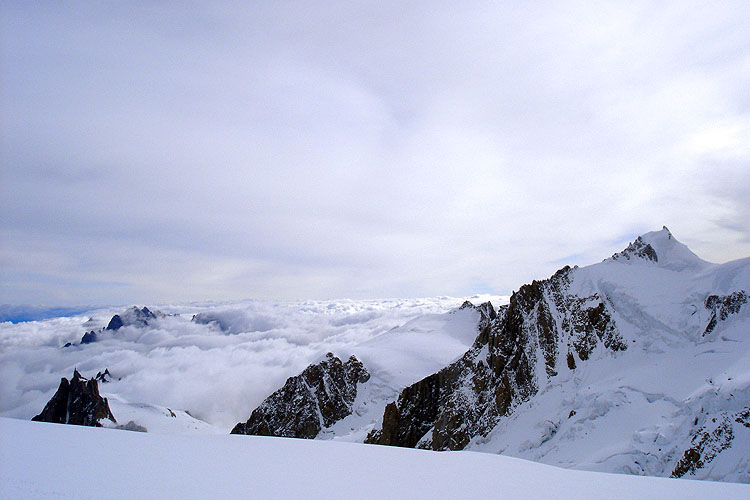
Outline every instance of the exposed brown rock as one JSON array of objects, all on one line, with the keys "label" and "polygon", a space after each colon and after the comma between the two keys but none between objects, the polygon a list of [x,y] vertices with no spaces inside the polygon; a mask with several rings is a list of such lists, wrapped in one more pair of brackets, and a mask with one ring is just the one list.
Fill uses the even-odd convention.
[{"label": "exposed brown rock", "polygon": [[567,365],[570,370],[574,370],[576,367],[575,359],[572,353],[568,352],[568,353],[566,357]]},{"label": "exposed brown rock", "polygon": [[352,413],[352,406],[357,394],[357,384],[366,382],[371,377],[357,357],[351,356],[345,364],[331,353],[327,353],[326,359],[317,364],[310,365],[299,375],[288,379],[283,387],[275,392],[253,411],[249,419],[236,425],[230,433],[235,434],[243,434],[305,438],[315,438],[322,428],[328,427]]},{"label": "exposed brown rock", "polygon": [[[746,427],[750,427],[748,420],[750,413],[750,408],[746,408],[730,415],[725,413],[713,418],[693,434],[691,441],[692,446],[685,451],[670,475],[676,478],[695,474],[698,470],[703,468],[716,458],[721,452],[731,447],[735,436],[735,424],[740,424]],[[739,432],[743,427],[736,427]]]},{"label": "exposed brown rock", "polygon": [[107,419],[116,422],[108,405],[107,399],[100,396],[97,382],[94,378],[88,379],[83,377],[75,369],[72,379],[62,378],[58,390],[40,413],[31,419],[37,421],[101,427],[100,420]]},{"label": "exposed brown rock", "polygon": [[705,299],[705,308],[711,310],[709,321],[703,333],[703,336],[710,334],[716,327],[719,321],[724,321],[732,314],[737,314],[744,304],[748,303],[748,296],[744,290],[740,290],[724,296],[711,295]]}]

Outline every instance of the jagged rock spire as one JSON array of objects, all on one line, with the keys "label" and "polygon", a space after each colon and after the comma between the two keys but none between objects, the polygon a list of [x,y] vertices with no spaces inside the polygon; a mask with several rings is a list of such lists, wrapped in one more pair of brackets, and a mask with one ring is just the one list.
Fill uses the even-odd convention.
[{"label": "jagged rock spire", "polygon": [[288,379],[283,387],[272,394],[254,411],[246,422],[237,424],[231,434],[242,434],[305,438],[310,439],[316,437],[323,427],[328,427],[352,413],[352,406],[357,394],[357,384],[368,382],[370,374],[356,357],[352,356],[344,363],[330,352],[322,362],[308,366],[300,375]]},{"label": "jagged rock spire", "polygon": [[101,427],[100,420],[107,419],[117,423],[110,409],[106,398],[102,398],[99,393],[97,380],[84,378],[76,368],[70,381],[63,377],[57,391],[45,406],[41,413],[31,419],[36,421]]}]

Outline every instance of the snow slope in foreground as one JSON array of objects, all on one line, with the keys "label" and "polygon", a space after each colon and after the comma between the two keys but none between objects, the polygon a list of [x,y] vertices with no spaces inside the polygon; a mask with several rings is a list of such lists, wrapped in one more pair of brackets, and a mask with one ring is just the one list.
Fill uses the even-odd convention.
[{"label": "snow slope in foreground", "polygon": [[721,498],[725,500],[750,498],[750,485],[642,477],[567,470],[514,458],[469,452],[437,452],[358,444],[247,436],[189,436],[161,435],[33,422],[0,418],[0,497],[18,499],[71,499],[106,498],[111,500],[154,498],[166,499],[255,498],[429,498],[578,499],[696,499]]}]

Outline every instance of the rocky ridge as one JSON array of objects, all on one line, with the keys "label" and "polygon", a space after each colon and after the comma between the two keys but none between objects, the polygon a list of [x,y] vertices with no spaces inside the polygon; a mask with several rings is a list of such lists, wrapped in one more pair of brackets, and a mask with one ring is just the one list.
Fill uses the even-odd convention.
[{"label": "rocky ridge", "polygon": [[154,320],[164,315],[158,311],[153,312],[146,307],[140,309],[134,306],[119,314],[115,314],[112,318],[104,330],[111,331],[115,331],[124,326],[134,326],[142,328],[143,327],[148,326],[150,321]]},{"label": "rocky ridge", "polygon": [[62,377],[58,390],[45,406],[41,413],[31,419],[35,421],[102,427],[100,420],[108,419],[115,423],[115,418],[112,414],[107,399],[100,396],[96,378],[86,379],[75,369],[71,380]]},{"label": "rocky ridge", "polygon": [[640,235],[634,242],[630,243],[628,247],[621,252],[615,254],[610,258],[613,260],[625,260],[638,259],[647,260],[655,262],[659,262],[658,255],[650,243],[646,243]]},{"label": "rocky ridge", "polygon": [[744,289],[727,295],[720,296],[718,295],[711,295],[705,299],[705,308],[712,311],[707,325],[703,333],[703,336],[710,334],[716,327],[719,321],[726,321],[730,315],[738,314],[742,306],[748,303],[748,296]]},{"label": "rocky ridge", "polygon": [[[95,342],[100,339],[102,334],[108,332],[115,332],[121,328],[127,326],[134,326],[138,328],[142,328],[148,326],[150,322],[164,316],[160,311],[153,312],[146,307],[140,308],[133,306],[122,313],[113,315],[106,327],[84,333],[80,341],[80,345],[83,345]],[[68,343],[63,347],[70,347],[72,343]]]},{"label": "rocky ridge", "polygon": [[549,279],[525,285],[512,295],[509,304],[492,315],[483,315],[480,324],[481,331],[471,349],[458,361],[404,389],[396,401],[386,405],[381,428],[370,433],[366,439],[367,443],[445,450],[462,450],[475,435],[486,435],[502,417],[512,411],[513,407],[529,398],[562,369],[573,370],[576,364],[586,360],[598,344],[611,351],[619,351],[627,348],[618,332],[606,298],[598,295],[580,297],[568,292],[570,268],[565,266]]},{"label": "rocky ridge", "polygon": [[254,410],[248,420],[237,424],[230,433],[237,434],[289,437],[313,439],[321,430],[348,416],[352,411],[352,405],[357,395],[357,386],[368,381],[371,376],[356,356],[351,356],[345,363],[329,352],[322,362],[308,366],[300,375],[288,379],[283,387],[264,400],[260,406]]},{"label": "rocky ridge", "polygon": [[[750,442],[750,426],[747,419],[750,395],[743,373],[743,350],[733,351],[743,339],[743,325],[747,325],[747,284],[750,273],[747,259],[720,265],[704,262],[664,229],[639,237],[624,250],[599,264],[582,268],[565,266],[548,279],[521,286],[491,320],[483,314],[479,334],[472,348],[454,363],[403,389],[395,400],[387,403],[381,420],[366,437],[366,443],[443,450],[467,449],[501,453],[567,466],[586,456],[586,463],[610,471],[680,477],[684,476],[750,482],[750,469],[740,450]],[[708,363],[708,358],[732,353],[727,364]],[[601,447],[613,446],[622,453],[600,454]],[[684,363],[694,358],[699,364],[686,372]],[[701,381],[702,373],[719,375],[721,382],[708,375]],[[627,425],[620,419],[632,412]],[[659,382],[663,374],[669,382]]]}]

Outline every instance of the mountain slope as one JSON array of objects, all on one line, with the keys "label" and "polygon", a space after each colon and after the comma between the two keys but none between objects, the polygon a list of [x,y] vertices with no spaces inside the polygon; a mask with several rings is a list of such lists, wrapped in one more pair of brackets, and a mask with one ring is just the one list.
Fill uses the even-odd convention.
[{"label": "mountain slope", "polygon": [[[249,419],[236,425],[231,433],[284,437],[319,438],[362,442],[367,433],[375,426],[387,402],[406,386],[453,360],[468,348],[476,334],[478,324],[486,325],[495,312],[489,301],[477,307],[466,301],[463,306],[449,313],[423,315],[352,348],[356,353],[345,363],[329,352],[323,361],[309,366],[299,375],[289,378],[283,386],[268,397],[252,413]],[[372,377],[368,370],[373,370],[376,376]]]},{"label": "mountain slope", "polygon": [[313,439],[324,427],[328,427],[352,413],[352,405],[356,397],[358,386],[369,381],[370,375],[359,360],[352,355],[345,363],[331,353],[327,353],[326,358],[320,362],[309,366],[298,376],[289,378],[283,387],[270,396],[257,408],[253,411],[248,421],[238,423],[232,430],[231,434],[244,434],[266,436],[291,437]]},{"label": "mountain slope", "polygon": [[641,236],[626,249],[599,264],[580,268],[563,268],[549,279],[522,286],[476,339],[472,348],[458,361],[404,389],[385,409],[380,427],[368,435],[366,442],[433,449],[466,449],[506,454],[568,467],[654,475],[670,475],[750,482],[750,433],[745,415],[750,406],[750,307],[746,306],[750,280],[750,258],[717,266],[699,259],[666,229]]}]

